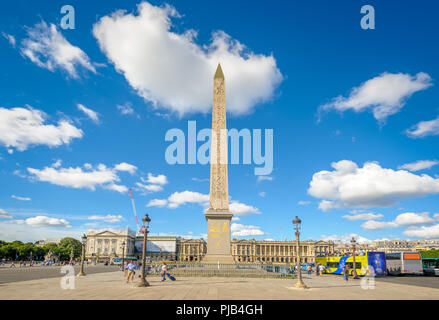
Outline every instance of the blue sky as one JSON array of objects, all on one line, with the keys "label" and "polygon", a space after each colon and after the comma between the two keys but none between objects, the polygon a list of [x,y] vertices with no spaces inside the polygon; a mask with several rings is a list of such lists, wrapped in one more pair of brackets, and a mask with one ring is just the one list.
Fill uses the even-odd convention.
[{"label": "blue sky", "polygon": [[[128,190],[132,187],[139,219],[147,212],[151,215],[151,233],[201,237],[207,232],[203,212],[209,191],[209,165],[170,165],[165,160],[166,132],[175,127],[187,132],[188,121],[197,121],[197,129],[210,128],[212,80],[217,63],[221,62],[226,79],[228,128],[274,129],[273,173],[263,178],[254,175],[255,165],[229,165],[229,192],[237,220],[232,221],[233,238],[277,239],[293,237],[291,220],[297,215],[302,219],[304,239],[346,239],[354,233],[363,241],[387,238],[430,239],[439,238],[439,168],[438,161],[439,109],[437,20],[435,14],[439,6],[430,1],[417,1],[416,5],[394,1],[312,1],[239,1],[160,1],[142,2],[138,1],[68,2],[75,8],[75,30],[61,28],[63,1],[21,1],[5,4],[0,16],[0,64],[0,239],[36,240],[67,235],[78,236],[89,229],[136,227]],[[362,30],[360,8],[367,3],[375,8],[375,30]]]}]

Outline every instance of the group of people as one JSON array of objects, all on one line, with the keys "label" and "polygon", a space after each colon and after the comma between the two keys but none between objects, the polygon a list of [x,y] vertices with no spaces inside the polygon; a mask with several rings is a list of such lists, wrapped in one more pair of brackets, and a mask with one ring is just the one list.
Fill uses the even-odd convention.
[{"label": "group of people", "polygon": [[[132,282],[134,281],[134,277],[136,270],[139,270],[141,266],[141,263],[137,264],[139,263],[131,261],[126,263],[125,264],[123,270],[124,270],[126,279],[126,283]],[[166,275],[170,280],[175,280],[175,278],[170,275],[168,271],[166,262],[162,262],[160,269],[160,273],[162,278],[161,282],[166,280]]]}]

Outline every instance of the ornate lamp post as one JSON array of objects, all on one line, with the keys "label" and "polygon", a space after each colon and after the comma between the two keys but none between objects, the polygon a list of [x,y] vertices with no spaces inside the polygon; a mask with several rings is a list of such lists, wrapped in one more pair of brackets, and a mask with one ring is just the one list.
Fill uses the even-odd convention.
[{"label": "ornate lamp post", "polygon": [[82,237],[82,247],[81,262],[80,271],[77,276],[85,276],[84,269],[85,252],[87,237],[85,234]]},{"label": "ornate lamp post", "polygon": [[151,220],[146,212],[146,216],[142,219],[144,232],[143,246],[142,251],[142,270],[141,277],[137,284],[138,287],[145,287],[149,286],[149,284],[146,280],[146,256],[147,236],[148,232],[149,224]]},{"label": "ornate lamp post", "polygon": [[125,253],[124,255],[125,251],[124,252],[125,248],[125,244],[126,244],[124,240],[122,243],[122,271],[126,271],[123,269],[125,268],[124,263],[125,259],[124,259],[125,257]]},{"label": "ornate lamp post", "polygon": [[300,255],[300,240],[299,238],[300,234],[301,220],[300,220],[297,215],[294,220],[292,222],[294,226],[296,238],[297,255],[296,259],[297,271],[297,282],[295,285],[296,288],[306,289],[307,287],[303,281],[302,280],[301,270]]},{"label": "ornate lamp post", "polygon": [[353,248],[353,271],[352,273],[353,279],[358,279],[358,276],[356,270],[356,264],[355,257],[356,241],[354,237],[352,237],[351,241]]}]

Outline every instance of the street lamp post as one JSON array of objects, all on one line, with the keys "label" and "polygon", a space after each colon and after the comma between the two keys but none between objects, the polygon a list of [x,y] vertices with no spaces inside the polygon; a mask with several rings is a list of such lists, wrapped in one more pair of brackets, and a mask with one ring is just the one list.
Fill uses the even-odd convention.
[{"label": "street lamp post", "polygon": [[125,258],[124,260],[125,256],[124,252],[125,248],[125,244],[126,244],[124,240],[122,243],[122,271],[126,271],[123,269],[125,268],[124,264]]},{"label": "street lamp post", "polygon": [[70,259],[70,263],[72,264],[74,256],[74,254],[73,247],[71,247]]},{"label": "street lamp post", "polygon": [[81,260],[81,264],[80,271],[77,276],[85,276],[84,269],[85,251],[87,236],[84,234],[82,238],[82,249]]},{"label": "street lamp post", "polygon": [[296,238],[297,255],[296,259],[297,273],[297,281],[295,285],[296,288],[304,289],[308,288],[302,280],[301,270],[300,255],[300,238],[299,240],[300,232],[301,220],[300,220],[297,215],[294,220],[292,222],[294,226]]},{"label": "street lamp post", "polygon": [[353,279],[358,279],[358,276],[356,270],[356,262],[355,257],[356,241],[354,237],[352,237],[351,241],[353,248],[353,271],[352,273]]},{"label": "street lamp post", "polygon": [[149,224],[151,220],[146,212],[146,216],[142,219],[144,232],[143,246],[142,251],[142,268],[141,277],[137,284],[138,287],[145,287],[149,286],[149,284],[146,280],[146,256],[147,236],[148,232]]}]

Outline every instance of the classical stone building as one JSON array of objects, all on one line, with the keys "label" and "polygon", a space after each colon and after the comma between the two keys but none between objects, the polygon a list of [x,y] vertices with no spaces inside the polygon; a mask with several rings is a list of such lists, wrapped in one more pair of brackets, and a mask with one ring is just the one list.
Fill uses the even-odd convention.
[{"label": "classical stone building", "polygon": [[87,232],[86,255],[85,253],[87,259],[103,261],[110,260],[118,257],[122,257],[123,249],[123,244],[125,241],[124,253],[125,257],[135,256],[135,243],[136,237],[134,231],[128,228],[124,230],[112,230],[96,231],[92,230]]},{"label": "classical stone building", "polygon": [[390,253],[390,252],[413,251],[420,251],[434,249],[439,249],[439,240],[382,240],[378,241],[374,241],[372,244],[376,251],[381,251]]}]

